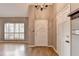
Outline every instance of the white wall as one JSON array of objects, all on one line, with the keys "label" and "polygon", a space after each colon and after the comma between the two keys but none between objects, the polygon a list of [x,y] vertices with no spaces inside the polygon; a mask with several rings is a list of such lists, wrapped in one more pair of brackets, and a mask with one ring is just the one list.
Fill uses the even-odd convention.
[{"label": "white wall", "polygon": [[27,17],[28,15],[28,5],[30,4],[20,3],[0,3],[0,17]]}]

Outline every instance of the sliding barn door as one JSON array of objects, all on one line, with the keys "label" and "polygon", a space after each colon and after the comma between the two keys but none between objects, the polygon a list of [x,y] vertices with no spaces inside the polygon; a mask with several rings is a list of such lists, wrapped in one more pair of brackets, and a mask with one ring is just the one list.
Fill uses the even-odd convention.
[{"label": "sliding barn door", "polygon": [[35,20],[35,46],[48,46],[48,20]]}]

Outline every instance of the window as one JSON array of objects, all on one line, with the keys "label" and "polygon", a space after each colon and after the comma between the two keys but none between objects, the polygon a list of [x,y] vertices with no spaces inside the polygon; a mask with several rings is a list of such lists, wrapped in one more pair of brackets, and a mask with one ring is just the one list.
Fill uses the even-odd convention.
[{"label": "window", "polygon": [[7,40],[24,40],[24,23],[5,23],[4,26],[4,39]]}]

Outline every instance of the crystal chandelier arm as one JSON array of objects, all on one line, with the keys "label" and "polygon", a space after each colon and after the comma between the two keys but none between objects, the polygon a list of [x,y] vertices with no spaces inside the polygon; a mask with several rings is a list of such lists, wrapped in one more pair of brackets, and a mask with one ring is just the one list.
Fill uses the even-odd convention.
[{"label": "crystal chandelier arm", "polygon": [[40,4],[35,5],[35,8],[40,9],[42,12],[42,10],[47,8],[49,6],[44,4],[46,3],[42,4],[38,5]]}]

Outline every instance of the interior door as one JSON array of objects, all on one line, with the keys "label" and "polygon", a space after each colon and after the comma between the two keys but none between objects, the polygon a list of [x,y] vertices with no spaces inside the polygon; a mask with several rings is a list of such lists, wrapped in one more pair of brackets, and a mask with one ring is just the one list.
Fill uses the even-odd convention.
[{"label": "interior door", "polygon": [[48,46],[48,20],[35,20],[35,45],[38,46]]},{"label": "interior door", "polygon": [[61,52],[63,52],[63,56],[70,56],[70,22],[67,21],[63,23],[62,26],[63,32],[62,30],[63,35],[62,33],[63,44],[64,42],[62,49],[63,47],[63,51]]}]

